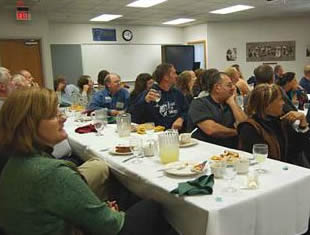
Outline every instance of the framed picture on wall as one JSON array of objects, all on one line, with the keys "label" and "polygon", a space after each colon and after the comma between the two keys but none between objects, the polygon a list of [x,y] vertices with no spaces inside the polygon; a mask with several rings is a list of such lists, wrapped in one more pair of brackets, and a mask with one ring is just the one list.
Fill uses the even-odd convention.
[{"label": "framed picture on wall", "polygon": [[270,61],[295,61],[296,47],[296,41],[273,41],[271,42],[254,42],[246,43],[246,61],[249,62]]}]

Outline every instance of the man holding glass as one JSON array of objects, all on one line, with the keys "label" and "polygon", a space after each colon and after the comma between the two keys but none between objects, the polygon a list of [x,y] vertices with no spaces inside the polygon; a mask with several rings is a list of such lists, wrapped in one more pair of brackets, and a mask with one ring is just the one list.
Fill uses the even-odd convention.
[{"label": "man holding glass", "polygon": [[138,123],[153,122],[157,125],[163,126],[167,129],[175,129],[180,130],[185,129],[185,121],[187,118],[188,104],[183,94],[179,90],[174,87],[177,77],[176,71],[173,65],[169,64],[159,64],[153,74],[153,78],[154,78],[156,82],[149,91],[145,91],[141,94],[135,107],[132,113],[132,118],[134,122]]},{"label": "man holding glass", "polygon": [[224,73],[219,72],[209,78],[209,91],[210,95],[205,97],[199,98],[192,101],[189,111],[189,129],[193,130],[196,126],[198,129],[194,132],[192,136],[200,140],[231,148],[236,148],[238,139],[237,136],[237,131],[235,127],[237,123],[244,121],[247,117],[236,102],[235,95],[235,87],[231,79]]}]

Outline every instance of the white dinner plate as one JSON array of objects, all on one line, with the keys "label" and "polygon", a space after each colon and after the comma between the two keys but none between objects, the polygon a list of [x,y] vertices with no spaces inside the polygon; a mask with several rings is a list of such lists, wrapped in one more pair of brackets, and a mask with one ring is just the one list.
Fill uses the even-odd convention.
[{"label": "white dinner plate", "polygon": [[188,143],[181,143],[180,141],[179,146],[180,147],[188,147],[198,144],[198,140],[197,140],[193,138],[190,139],[192,140]]},{"label": "white dinner plate", "polygon": [[131,152],[123,152],[125,153],[117,152],[115,151],[115,147],[114,147],[110,149],[109,152],[109,153],[113,155],[117,155],[124,156],[131,155],[134,154],[130,151]]},{"label": "white dinner plate", "polygon": [[167,174],[169,174],[177,176],[188,176],[197,175],[203,173],[207,168],[207,166],[205,166],[203,171],[202,172],[192,171],[193,166],[194,166],[200,163],[201,162],[193,161],[176,161],[178,162],[174,162],[166,164],[164,170]]}]

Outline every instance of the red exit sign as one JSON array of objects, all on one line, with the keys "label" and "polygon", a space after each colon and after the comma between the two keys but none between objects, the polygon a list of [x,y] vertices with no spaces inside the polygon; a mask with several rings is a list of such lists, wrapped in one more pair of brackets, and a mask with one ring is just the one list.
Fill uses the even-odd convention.
[{"label": "red exit sign", "polygon": [[16,10],[16,20],[25,21],[31,20],[31,15],[28,7],[17,7]]}]

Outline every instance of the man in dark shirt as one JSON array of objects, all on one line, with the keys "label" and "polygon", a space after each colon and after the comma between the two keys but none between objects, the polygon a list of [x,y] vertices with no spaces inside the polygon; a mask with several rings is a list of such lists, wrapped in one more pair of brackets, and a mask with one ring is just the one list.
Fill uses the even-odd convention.
[{"label": "man in dark shirt", "polygon": [[189,111],[189,129],[193,129],[198,126],[198,130],[193,133],[193,137],[200,140],[232,148],[237,148],[237,131],[235,127],[237,123],[244,121],[247,117],[235,101],[235,93],[234,95],[235,87],[230,78],[224,73],[218,73],[209,78],[209,89],[210,95],[205,97],[199,98],[192,101]]},{"label": "man in dark shirt", "polygon": [[310,93],[310,65],[306,65],[304,68],[304,77],[302,78],[301,79],[299,83],[300,85],[301,86],[306,90],[309,95]]},{"label": "man in dark shirt", "polygon": [[187,118],[188,104],[183,94],[177,89],[174,86],[176,82],[177,76],[175,68],[170,64],[159,64],[153,74],[153,78],[154,78],[156,82],[149,91],[144,91],[140,96],[132,112],[132,120],[137,123],[151,122],[155,122],[155,125],[165,126],[166,129],[172,128],[173,129],[184,130],[184,125]]}]

